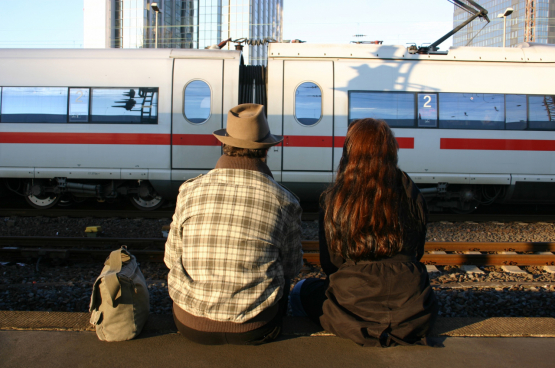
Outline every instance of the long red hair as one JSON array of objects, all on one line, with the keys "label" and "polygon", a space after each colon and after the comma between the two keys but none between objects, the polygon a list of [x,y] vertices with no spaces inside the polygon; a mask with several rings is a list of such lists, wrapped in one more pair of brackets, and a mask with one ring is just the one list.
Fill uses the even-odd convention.
[{"label": "long red hair", "polygon": [[397,166],[398,158],[398,144],[390,128],[384,121],[368,118],[353,122],[349,127],[346,137],[335,183],[323,194],[325,209],[325,230],[330,251],[352,260],[371,259],[392,256],[402,250],[404,229],[418,223],[412,215],[407,195],[402,182],[402,173]]}]

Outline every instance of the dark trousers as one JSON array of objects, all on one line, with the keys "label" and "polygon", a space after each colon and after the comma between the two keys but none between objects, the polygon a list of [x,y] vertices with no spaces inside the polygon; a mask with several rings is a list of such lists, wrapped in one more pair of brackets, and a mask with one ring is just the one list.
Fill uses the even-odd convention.
[{"label": "dark trousers", "polygon": [[180,333],[191,341],[205,345],[221,345],[225,344],[240,345],[257,345],[272,341],[277,338],[281,331],[283,317],[287,311],[288,298],[289,294],[290,280],[286,279],[282,297],[278,302],[279,308],[278,312],[273,319],[263,326],[254,330],[240,333],[210,332],[199,331],[188,327],[183,324],[175,317],[175,313],[173,313],[175,323]]},{"label": "dark trousers", "polygon": [[310,278],[305,280],[301,286],[300,297],[302,306],[305,312],[310,319],[317,324],[320,324],[319,318],[323,315],[323,303],[327,298],[325,293],[329,285],[329,279]]}]

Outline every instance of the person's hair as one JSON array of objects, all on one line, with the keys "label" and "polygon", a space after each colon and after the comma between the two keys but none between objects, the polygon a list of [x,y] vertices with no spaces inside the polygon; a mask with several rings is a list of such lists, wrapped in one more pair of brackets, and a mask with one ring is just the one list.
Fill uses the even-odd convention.
[{"label": "person's hair", "polygon": [[265,158],[267,154],[267,149],[250,149],[234,147],[229,145],[223,144],[223,153],[228,156],[235,157],[261,158]]},{"label": "person's hair", "polygon": [[398,156],[398,143],[386,122],[369,118],[355,121],[350,125],[346,137],[335,183],[322,194],[325,207],[325,231],[330,251],[336,254],[341,254],[345,259],[360,260],[392,256],[402,250],[404,230],[408,227],[413,228],[419,224],[417,215],[414,215],[402,182],[402,172],[397,168]]}]

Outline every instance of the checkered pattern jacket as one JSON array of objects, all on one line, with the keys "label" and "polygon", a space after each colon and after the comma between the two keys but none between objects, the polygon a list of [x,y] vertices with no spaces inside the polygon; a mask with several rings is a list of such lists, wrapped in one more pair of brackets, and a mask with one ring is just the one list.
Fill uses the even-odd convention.
[{"label": "checkered pattern jacket", "polygon": [[181,187],[166,246],[164,260],[170,271],[168,277],[169,294],[175,303],[184,310],[193,315],[217,321],[242,323],[247,321],[274,304],[282,297],[284,278],[294,278],[302,267],[301,228],[301,209],[297,198],[278,184],[269,176],[257,171],[238,169],[215,169],[205,175],[186,181]]}]

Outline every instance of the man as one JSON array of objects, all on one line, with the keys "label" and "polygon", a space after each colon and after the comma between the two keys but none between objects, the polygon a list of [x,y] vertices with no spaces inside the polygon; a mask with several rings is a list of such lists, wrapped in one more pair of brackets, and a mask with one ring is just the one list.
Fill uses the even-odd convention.
[{"label": "man", "polygon": [[180,332],[189,339],[202,344],[257,344],[273,340],[280,333],[282,316],[286,313],[290,279],[297,275],[302,265],[300,205],[295,196],[275,182],[266,163],[267,150],[282,141],[284,137],[271,135],[262,105],[243,104],[230,109],[226,128],[214,132],[215,137],[222,142],[224,153],[213,171],[187,181],[181,186],[169,235],[166,243],[165,262],[170,270],[168,277],[169,293],[174,303],[174,319]]}]

